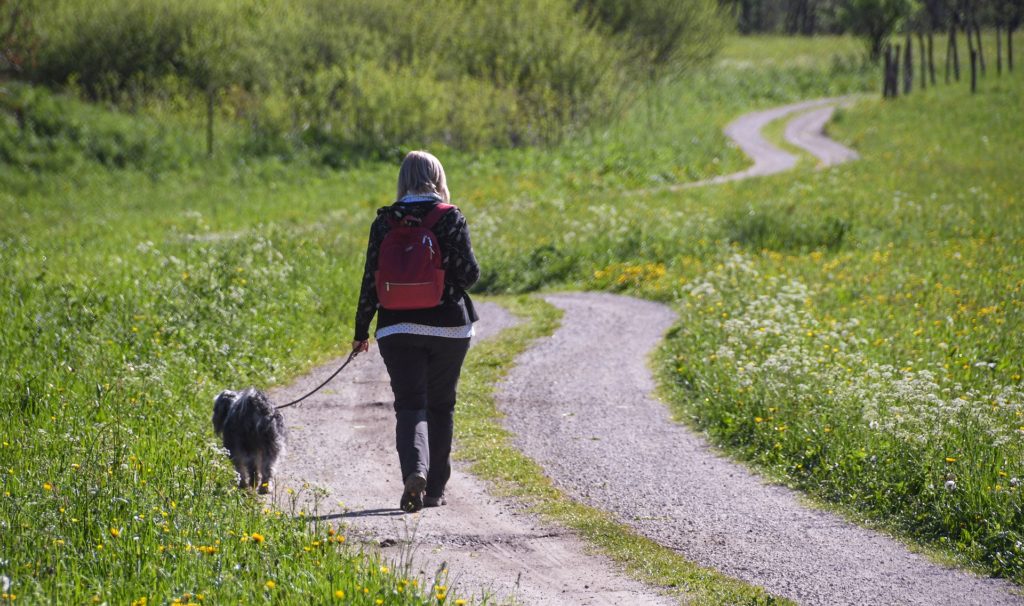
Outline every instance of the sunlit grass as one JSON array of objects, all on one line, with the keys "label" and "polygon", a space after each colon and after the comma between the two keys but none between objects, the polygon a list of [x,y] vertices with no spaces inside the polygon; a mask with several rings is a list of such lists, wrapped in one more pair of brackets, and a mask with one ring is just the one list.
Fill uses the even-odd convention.
[{"label": "sunlit grass", "polygon": [[[247,602],[270,597],[284,603],[318,601],[348,582],[345,596],[395,590],[398,579],[366,580],[380,566],[325,544],[326,530],[280,515],[232,489],[232,473],[209,428],[210,401],[225,386],[281,383],[346,348],[368,219],[393,195],[394,165],[369,164],[357,170],[335,171],[279,161],[226,158],[163,172],[147,165],[112,171],[84,159],[62,173],[8,168],[0,178],[0,404],[9,422],[0,426],[0,569],[21,601],[166,600],[202,594],[208,601]],[[973,98],[962,83],[888,104],[869,101],[841,115],[831,129],[865,157],[851,166],[676,193],[630,194],[629,190],[731,172],[747,162],[726,144],[719,127],[751,107],[874,87],[874,73],[823,63],[811,68],[721,69],[669,83],[614,124],[585,133],[561,148],[443,156],[455,199],[469,217],[487,291],[524,291],[555,285],[634,293],[687,307],[694,285],[736,254],[765,278],[800,282],[811,296],[810,319],[831,329],[858,320],[853,348],[863,366],[838,365],[832,351],[822,364],[820,389],[836,391],[849,366],[852,384],[866,386],[861,369],[893,364],[898,373],[932,371],[939,390],[958,384],[984,397],[1021,384],[1020,197],[1020,79],[987,77]],[[763,403],[767,380],[746,386],[709,358],[728,335],[721,320],[693,309],[669,347],[686,362],[666,367],[666,381],[680,383],[680,410],[738,452],[784,473],[810,491],[864,510],[920,539],[942,545],[1019,580],[1020,553],[1019,451],[966,424],[918,449],[905,448],[897,433],[875,433],[850,399],[819,398],[812,409]],[[721,301],[729,315],[746,313],[745,304],[773,290],[751,279]],[[822,478],[829,466],[807,464],[803,436],[819,441],[822,461],[840,461],[837,473]],[[1005,410],[986,401],[985,412],[969,419],[1000,419]],[[752,355],[771,356],[767,341],[751,340]],[[900,457],[871,451],[883,436]],[[266,539],[258,545],[240,539],[255,533]],[[767,417],[784,432],[765,431]]]}]

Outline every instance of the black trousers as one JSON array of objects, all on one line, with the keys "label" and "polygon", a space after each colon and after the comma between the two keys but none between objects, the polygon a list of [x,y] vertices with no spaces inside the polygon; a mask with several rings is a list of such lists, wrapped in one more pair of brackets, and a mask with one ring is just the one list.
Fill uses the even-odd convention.
[{"label": "black trousers", "polygon": [[393,334],[378,340],[378,347],[387,368],[395,400],[394,407],[396,414],[396,443],[403,480],[413,473],[422,473],[427,479],[426,495],[433,497],[442,497],[451,472],[450,459],[456,391],[462,365],[471,340],[408,334]]}]

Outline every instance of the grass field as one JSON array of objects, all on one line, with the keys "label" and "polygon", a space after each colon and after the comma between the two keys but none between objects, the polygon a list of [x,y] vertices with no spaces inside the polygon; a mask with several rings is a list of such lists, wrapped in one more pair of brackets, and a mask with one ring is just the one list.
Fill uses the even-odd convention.
[{"label": "grass field", "polygon": [[[757,65],[760,57],[784,56],[785,42],[765,38],[728,43],[719,68],[666,84],[607,129],[584,133],[558,149],[444,155],[453,193],[470,218],[484,273],[481,288],[494,292],[574,287],[623,291],[673,302],[685,315],[662,355],[662,378],[679,414],[737,453],[808,491],[995,572],[1023,581],[1021,469],[1022,275],[1020,76],[985,79],[973,98],[960,83],[888,104],[866,101],[839,116],[831,131],[860,150],[865,160],[824,173],[803,170],[796,174],[675,194],[631,195],[629,190],[730,172],[744,161],[722,138],[720,126],[743,111],[793,99],[873,88],[873,75],[849,60],[849,40],[800,41],[800,67]],[[19,601],[31,602],[326,601],[340,591],[351,603],[426,603],[457,599],[423,581],[417,588],[351,547],[334,550],[345,530],[313,525],[290,511],[276,512],[232,489],[233,475],[208,426],[211,397],[224,386],[279,383],[346,348],[368,217],[390,197],[395,167],[376,163],[341,172],[281,161],[218,159],[209,166],[189,161],[166,168],[98,163],[91,141],[122,143],[122,116],[112,116],[108,134],[58,129],[31,142],[39,163],[0,173],[0,407],[8,420],[0,429],[0,571]],[[72,122],[87,110],[72,103],[55,113]]]}]

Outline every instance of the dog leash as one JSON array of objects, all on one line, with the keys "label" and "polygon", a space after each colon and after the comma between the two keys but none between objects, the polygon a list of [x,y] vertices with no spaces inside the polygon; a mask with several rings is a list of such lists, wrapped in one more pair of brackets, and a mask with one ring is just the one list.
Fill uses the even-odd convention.
[{"label": "dog leash", "polygon": [[303,396],[295,400],[283,405],[275,407],[275,411],[292,406],[301,402],[321,389],[341,372],[357,355],[359,351],[354,349],[349,355],[345,362],[329,377],[314,389]]}]

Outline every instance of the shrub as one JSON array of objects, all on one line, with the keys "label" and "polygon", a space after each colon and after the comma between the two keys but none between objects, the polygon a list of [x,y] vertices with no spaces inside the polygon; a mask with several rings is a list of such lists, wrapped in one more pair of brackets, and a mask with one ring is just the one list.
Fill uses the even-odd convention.
[{"label": "shrub", "polygon": [[[572,130],[617,112],[627,98],[634,73],[654,58],[660,67],[709,55],[719,38],[710,1],[680,7],[650,0],[630,12],[620,31],[563,0],[430,1],[413,7],[399,0],[300,0],[268,0],[257,5],[233,1],[161,3],[156,0],[69,0],[40,10],[36,28],[43,42],[36,67],[27,74],[37,82],[52,86],[72,85],[91,99],[109,100],[134,109],[155,97],[182,99],[186,112],[206,116],[208,102],[233,102],[225,108],[252,128],[245,150],[287,156],[306,151],[332,165],[345,164],[358,157],[390,157],[398,147],[447,145],[464,149],[553,143]],[[655,24],[667,17],[674,26],[668,38],[657,38]],[[633,48],[656,49],[641,56],[633,56]]]}]

